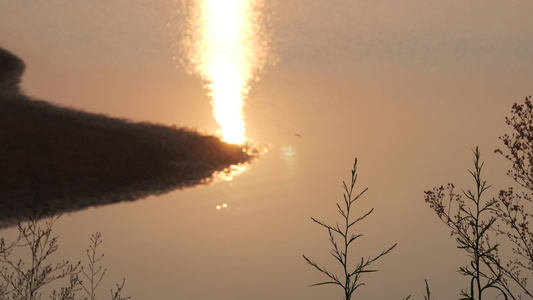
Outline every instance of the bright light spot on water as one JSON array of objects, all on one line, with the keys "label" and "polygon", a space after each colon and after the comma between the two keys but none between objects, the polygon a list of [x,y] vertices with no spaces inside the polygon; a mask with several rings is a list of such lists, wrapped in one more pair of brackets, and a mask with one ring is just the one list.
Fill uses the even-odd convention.
[{"label": "bright light spot on water", "polygon": [[231,181],[235,178],[234,177],[242,173],[248,169],[248,166],[245,164],[242,164],[238,165],[231,165],[230,167],[226,168],[222,171],[218,172],[213,173],[213,180],[216,181]]},{"label": "bright light spot on water", "polygon": [[218,210],[220,210],[224,208],[226,208],[229,206],[225,203],[221,205],[217,205],[216,208]]},{"label": "bright light spot on water", "polygon": [[254,79],[254,73],[262,68],[266,62],[267,44],[261,26],[262,17],[259,10],[262,6],[262,1],[256,0],[199,0],[194,2],[194,7],[189,7],[191,17],[187,36],[182,44],[187,48],[187,59],[193,72],[198,74],[207,81],[214,116],[220,127],[220,134],[225,142],[237,144],[242,144],[245,140],[245,124],[243,116],[244,100],[248,93],[250,81]]},{"label": "bright light spot on water", "polygon": [[291,161],[294,159],[295,153],[295,149],[291,146],[282,146],[281,149],[281,151],[283,155],[287,161]]},{"label": "bright light spot on water", "polygon": [[[237,144],[243,143],[245,139],[245,127],[242,110],[243,106],[243,97],[241,93],[242,88],[238,74],[224,74],[225,72],[221,71],[216,81],[209,85],[211,92],[213,111],[215,118],[221,127],[221,134],[225,142]],[[226,71],[232,67],[228,66],[225,69]],[[224,70],[221,66],[220,70]]]},{"label": "bright light spot on water", "polygon": [[210,81],[209,88],[211,93],[214,117],[221,126],[221,133],[224,141],[237,144],[244,142],[245,129],[242,111],[246,85],[250,75],[247,71],[245,56],[244,26],[250,21],[246,19],[246,5],[248,1],[240,0],[229,1],[211,0],[204,0],[202,11],[205,18],[202,37],[205,44],[205,50],[204,54],[206,58],[205,72]]},{"label": "bright light spot on water", "polygon": [[281,155],[285,162],[286,167],[288,172],[291,176],[295,175],[298,168],[297,152],[295,147],[286,145],[285,145],[280,148]]}]

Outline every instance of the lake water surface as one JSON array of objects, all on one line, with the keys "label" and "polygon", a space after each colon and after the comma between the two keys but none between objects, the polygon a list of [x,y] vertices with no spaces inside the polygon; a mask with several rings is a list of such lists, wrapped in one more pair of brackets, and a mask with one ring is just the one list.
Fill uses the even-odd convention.
[{"label": "lake water surface", "polygon": [[[366,235],[354,249],[355,257],[368,257],[397,242],[399,246],[375,265],[381,271],[362,277],[365,284],[356,295],[368,299],[400,299],[412,293],[415,299],[422,295],[426,278],[436,298],[453,300],[469,283],[456,272],[467,260],[447,230],[424,201],[423,191],[452,181],[459,187],[472,188],[473,181],[466,170],[472,167],[472,148],[479,146],[485,161],[486,180],[494,184],[491,194],[512,184],[505,174],[510,164],[492,151],[503,145],[497,138],[510,130],[504,123],[514,102],[520,102],[533,91],[533,6],[532,2],[472,1],[360,0],[266,1],[263,10],[268,22],[274,64],[267,64],[252,85],[243,110],[248,138],[271,149],[232,180],[182,190],[133,202],[88,209],[62,216],[57,226],[62,255],[72,260],[83,257],[91,232],[102,231],[108,276],[102,293],[126,276],[126,293],[136,299],[340,299],[343,295],[333,287],[308,287],[324,278],[303,261],[302,253],[334,269],[326,232],[311,221],[310,216],[326,221],[337,220],[335,202],[342,201],[342,180],[348,180],[354,157],[359,158],[359,189],[370,188],[355,208],[361,215],[374,206],[375,212],[356,229]],[[211,133],[219,127],[212,115],[210,101],[203,79],[188,73],[178,61],[185,20],[184,2],[160,0],[74,1],[22,1],[0,0],[0,46],[20,56],[27,64],[22,86],[26,94],[58,104],[119,117],[192,127]],[[6,238],[15,232],[14,228],[1,231]]]}]

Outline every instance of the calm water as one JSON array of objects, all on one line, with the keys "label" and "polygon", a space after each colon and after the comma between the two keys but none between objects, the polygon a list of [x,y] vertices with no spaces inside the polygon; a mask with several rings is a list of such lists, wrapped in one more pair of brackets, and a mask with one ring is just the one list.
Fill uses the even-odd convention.
[{"label": "calm water", "polygon": [[[434,296],[441,299],[453,299],[468,283],[455,272],[467,260],[447,231],[423,200],[423,190],[452,181],[466,189],[472,184],[467,171],[471,164],[471,148],[479,145],[486,163],[486,179],[495,184],[492,193],[511,184],[504,174],[509,165],[492,151],[501,145],[497,137],[509,131],[504,122],[512,104],[532,93],[533,63],[533,4],[528,2],[474,1],[388,1],[305,1],[268,1],[264,8],[273,37],[272,50],[280,61],[266,66],[257,82],[253,82],[243,111],[248,137],[272,149],[232,181],[188,189],[129,203],[91,209],[63,216],[57,227],[64,258],[82,258],[91,232],[103,232],[108,284],[100,293],[126,276],[126,293],[137,299],[311,299],[342,298],[340,291],[330,287],[307,287],[323,278],[303,261],[302,253],[333,267],[325,233],[309,220],[311,216],[330,222],[336,218],[335,202],[342,200],[342,180],[348,180],[355,155],[359,158],[359,188],[370,187],[357,208],[362,213],[375,206],[376,211],[357,229],[366,235],[356,249],[357,257],[371,255],[396,242],[399,247],[375,265],[382,271],[362,277],[366,284],[357,296],[368,299],[401,299],[411,293],[415,299],[423,293],[424,279],[428,279]],[[203,80],[186,72],[173,56],[180,56],[178,47],[184,23],[183,1],[75,1],[57,0],[36,2],[0,0],[0,45],[22,57],[28,64],[23,86],[27,94],[59,104],[120,117],[186,126],[213,133],[217,128]],[[3,237],[12,234],[14,230],[4,230]]]}]

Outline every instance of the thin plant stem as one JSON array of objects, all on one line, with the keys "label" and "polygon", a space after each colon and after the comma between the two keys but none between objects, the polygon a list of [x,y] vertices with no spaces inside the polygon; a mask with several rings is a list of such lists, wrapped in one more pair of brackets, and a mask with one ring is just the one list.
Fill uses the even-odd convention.
[{"label": "thin plant stem", "polygon": [[[341,227],[338,222],[334,225],[330,225],[311,217],[312,221],[316,223],[327,230],[332,250],[331,254],[335,259],[342,266],[343,274],[339,275],[332,273],[325,268],[319,265],[314,261],[303,255],[305,261],[327,277],[328,280],[314,284],[311,286],[327,285],[332,284],[341,287],[343,290],[345,300],[350,300],[357,288],[365,284],[359,280],[363,273],[367,273],[376,272],[377,270],[369,268],[371,264],[394,249],[397,243],[386,249],[376,256],[366,259],[362,258],[356,263],[351,263],[352,256],[350,251],[352,243],[364,235],[353,233],[353,227],[372,213],[373,209],[353,220],[352,215],[352,205],[369,189],[365,188],[360,194],[355,195],[354,190],[357,179],[357,159],[356,157],[351,173],[350,185],[343,181],[344,195],[344,200],[343,205],[336,203],[337,209],[343,220]],[[337,243],[340,238],[341,244]],[[350,266],[355,264],[355,268]]]}]

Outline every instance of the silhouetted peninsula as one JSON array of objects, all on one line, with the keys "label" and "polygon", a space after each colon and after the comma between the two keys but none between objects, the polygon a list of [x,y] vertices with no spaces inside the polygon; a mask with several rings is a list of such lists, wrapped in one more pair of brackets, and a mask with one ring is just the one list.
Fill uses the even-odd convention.
[{"label": "silhouetted peninsula", "polygon": [[135,123],[130,121],[53,105],[45,101],[30,98],[21,92],[20,83],[25,66],[23,61],[11,53],[0,48],[0,227],[8,226],[29,216],[36,200],[37,205],[59,211],[71,211],[93,206],[140,198],[206,182],[217,171],[222,171],[229,166],[249,161],[253,155],[244,151],[243,147],[222,142],[217,137],[204,135],[189,129],[172,127],[149,123]]}]

